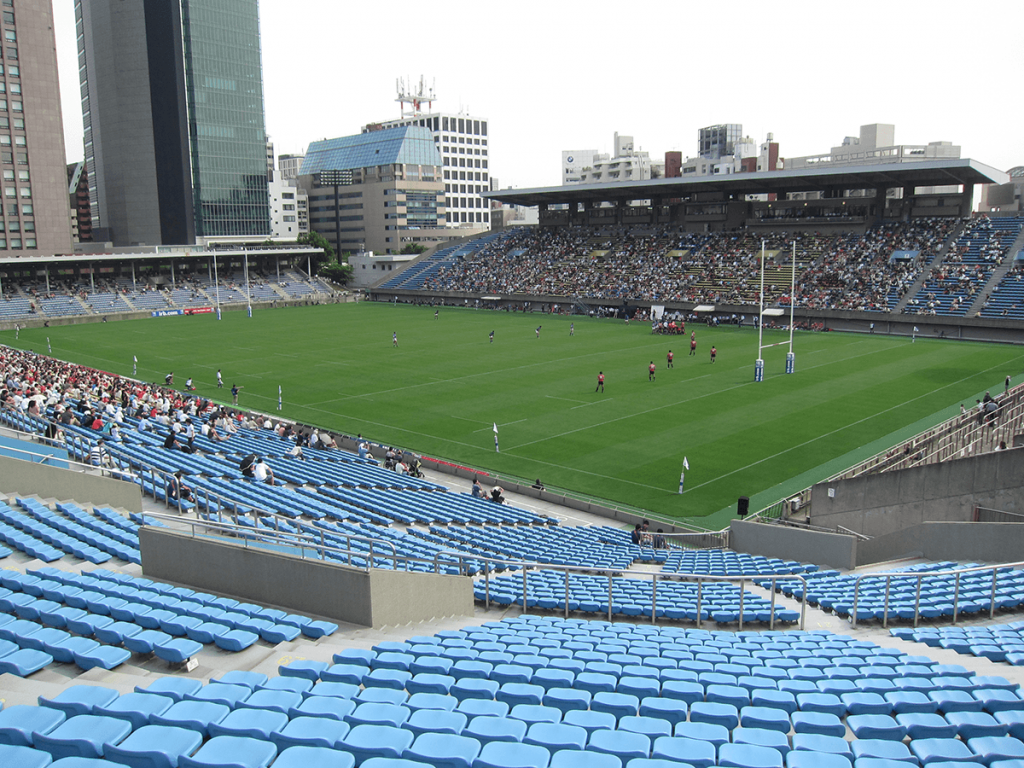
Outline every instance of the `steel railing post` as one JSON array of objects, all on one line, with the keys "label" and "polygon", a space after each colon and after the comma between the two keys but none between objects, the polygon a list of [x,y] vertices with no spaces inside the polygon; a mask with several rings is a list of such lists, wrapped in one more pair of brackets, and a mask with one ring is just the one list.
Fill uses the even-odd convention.
[{"label": "steel railing post", "polygon": [[884,605],[883,628],[887,628],[888,620],[891,576],[887,576],[886,579],[885,590]]},{"label": "steel railing post", "polygon": [[953,607],[953,616],[952,620],[953,624],[956,624],[958,619],[958,611],[960,584],[960,572],[957,572],[955,578],[955,583]]},{"label": "steel railing post", "polygon": [[652,573],[652,600],[651,623],[656,624],[657,598],[657,573]]},{"label": "steel railing post", "polygon": [[527,580],[527,569],[524,562],[522,566],[523,586],[523,594],[522,598],[523,614],[527,613],[527,589],[528,585]]},{"label": "steel railing post", "polygon": [[[490,569],[485,567],[485,575],[484,579],[485,583],[485,609],[489,611],[490,605],[489,577]],[[435,574],[436,572],[436,559],[435,557]]]},{"label": "steel railing post", "polygon": [[565,576],[565,607],[564,616],[567,620],[569,616],[570,583],[569,576],[569,570],[567,567],[564,572]]},{"label": "steel railing post", "polygon": [[702,587],[703,581],[699,576],[697,582],[697,627],[700,628],[702,624]]},{"label": "steel railing post", "polygon": [[613,605],[613,584],[611,571],[608,574],[608,609],[607,614],[609,623],[612,621]]},{"label": "steel railing post", "polygon": [[997,576],[998,572],[997,568],[992,568],[992,584],[990,600],[990,604],[989,619],[993,618],[996,606],[995,601],[997,586]]},{"label": "steel railing post", "polygon": [[774,630],[775,618],[775,612],[776,600],[777,592],[775,588],[775,584],[772,585],[771,602],[771,613],[769,625],[769,630]]},{"label": "steel railing post", "polygon": [[913,628],[917,629],[919,622],[920,603],[923,574],[919,574],[917,579],[915,599],[915,607]]},{"label": "steel railing post", "polygon": [[[745,595],[745,579],[740,579],[740,598],[739,621],[738,628],[741,632],[743,628],[744,597]],[[773,584],[773,592],[774,590],[774,582]]]},{"label": "steel railing post", "polygon": [[862,576],[858,576],[855,580],[854,593],[854,599],[851,618],[851,627],[857,627],[857,619],[859,603],[859,587]]}]

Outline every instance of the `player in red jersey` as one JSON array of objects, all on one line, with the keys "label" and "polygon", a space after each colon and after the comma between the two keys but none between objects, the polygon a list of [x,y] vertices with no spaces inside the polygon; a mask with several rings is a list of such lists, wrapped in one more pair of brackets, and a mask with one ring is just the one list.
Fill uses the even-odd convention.
[{"label": "player in red jersey", "polygon": [[674,368],[673,364],[674,356],[673,352],[670,349],[667,354],[667,368]]},{"label": "player in red jersey", "polygon": [[655,381],[655,374],[656,366],[652,360],[649,365],[649,381]]},{"label": "player in red jersey", "polygon": [[604,392],[604,386],[605,378],[602,370],[598,375],[597,386],[595,392],[599,391]]}]

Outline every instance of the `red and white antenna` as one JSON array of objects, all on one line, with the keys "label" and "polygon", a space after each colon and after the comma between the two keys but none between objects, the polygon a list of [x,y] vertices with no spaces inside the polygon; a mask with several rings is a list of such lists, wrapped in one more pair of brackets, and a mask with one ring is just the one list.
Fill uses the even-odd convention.
[{"label": "red and white antenna", "polygon": [[396,82],[398,96],[396,100],[401,106],[401,117],[415,117],[423,114],[422,105],[426,102],[428,111],[432,109],[432,102],[436,99],[433,85],[428,89],[425,84],[425,78],[421,76],[415,92],[412,88],[411,78],[408,85],[405,78],[399,78]]}]

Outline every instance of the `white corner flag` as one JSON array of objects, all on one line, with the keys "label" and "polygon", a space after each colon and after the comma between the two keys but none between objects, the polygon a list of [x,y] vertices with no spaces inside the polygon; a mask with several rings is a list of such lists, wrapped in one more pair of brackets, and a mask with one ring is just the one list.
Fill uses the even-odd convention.
[{"label": "white corner flag", "polygon": [[495,437],[495,448],[496,452],[500,452],[499,443],[498,432],[498,428],[496,424],[497,423],[493,423],[493,430]]},{"label": "white corner flag", "polygon": [[689,466],[688,461],[685,455],[682,463],[683,468],[680,475],[679,488],[678,493],[682,494],[684,490],[685,475],[685,471],[689,471]]},{"label": "white corner flag", "polygon": [[278,390],[278,401],[277,410],[281,411],[283,408],[282,393],[282,389],[280,384]]},{"label": "white corner flag", "polygon": [[133,376],[134,378],[137,374],[137,356],[133,355]]}]

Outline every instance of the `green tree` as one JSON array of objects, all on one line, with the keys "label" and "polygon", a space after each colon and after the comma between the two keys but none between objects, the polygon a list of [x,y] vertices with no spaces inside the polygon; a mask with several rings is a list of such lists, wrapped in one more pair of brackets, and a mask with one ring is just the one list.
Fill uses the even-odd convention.
[{"label": "green tree", "polygon": [[409,243],[402,247],[400,254],[420,254],[427,250],[426,246],[416,243]]},{"label": "green tree", "polygon": [[344,285],[352,278],[353,268],[350,264],[341,264],[336,261],[331,261],[321,267],[318,273],[321,276],[337,284]]},{"label": "green tree", "polygon": [[315,274],[323,264],[335,261],[335,253],[333,248],[327,239],[318,232],[311,231],[300,235],[297,239],[297,243],[323,249],[324,252],[323,256],[316,256],[312,258],[313,268]]}]

